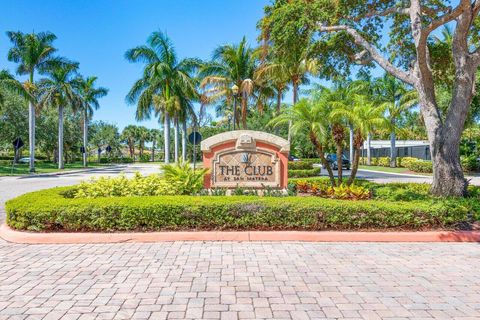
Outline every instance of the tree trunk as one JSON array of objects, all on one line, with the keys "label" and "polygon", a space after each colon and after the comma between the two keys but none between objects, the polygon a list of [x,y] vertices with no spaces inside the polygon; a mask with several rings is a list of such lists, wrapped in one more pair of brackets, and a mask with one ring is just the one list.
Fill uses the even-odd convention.
[{"label": "tree trunk", "polygon": [[153,163],[155,160],[155,150],[156,140],[154,137],[152,140],[152,145],[151,160]]},{"label": "tree trunk", "polygon": [[63,133],[64,127],[64,107],[60,106],[58,110],[58,169],[64,169],[63,148],[63,143],[64,137],[63,139],[64,131]]},{"label": "tree trunk", "polygon": [[179,115],[175,114],[174,119],[174,159],[175,163],[178,163],[179,155],[179,121],[178,116]]},{"label": "tree trunk", "polygon": [[351,163],[353,163],[354,151],[353,141],[354,139],[354,133],[353,126],[351,125],[349,125],[349,159]]},{"label": "tree trunk", "polygon": [[170,149],[170,118],[168,113],[166,111],[164,119],[164,161],[167,165],[170,161],[170,153],[169,155]]},{"label": "tree trunk", "polygon": [[367,165],[371,166],[371,133],[368,133],[367,138]]},{"label": "tree trunk", "polygon": [[[279,88],[277,88],[276,111],[276,116],[279,116],[281,111],[282,92],[283,91]],[[279,127],[275,127],[275,134],[278,135],[279,133]]]},{"label": "tree trunk", "polygon": [[182,122],[182,161],[185,162],[187,157],[187,125],[186,120],[185,118]]},{"label": "tree trunk", "polygon": [[354,149],[354,157],[351,171],[350,176],[347,182],[347,185],[352,185],[352,184],[355,180],[358,169],[360,157],[360,147]]},{"label": "tree trunk", "polygon": [[35,108],[33,103],[29,101],[29,159],[29,169],[30,173],[34,173],[35,171]]},{"label": "tree trunk", "polygon": [[432,194],[442,196],[466,196],[468,183],[464,176],[460,161],[459,148],[460,139],[446,133],[441,135],[431,143],[431,151],[433,167],[433,181],[431,189]]},{"label": "tree trunk", "polygon": [[390,135],[390,145],[391,143],[390,150],[390,167],[394,168],[395,166],[396,168],[396,137],[395,130],[392,130],[391,134]]},{"label": "tree trunk", "polygon": [[342,169],[343,163],[343,149],[341,144],[337,144],[336,146],[337,164],[338,172],[337,170],[338,182],[339,186],[342,182],[343,178],[343,167]]},{"label": "tree trunk", "polygon": [[98,163],[101,163],[101,149],[102,148],[98,147],[97,152]]},{"label": "tree trunk", "polygon": [[336,186],[335,178],[332,170],[329,163],[328,162],[325,157],[324,151],[323,150],[323,146],[322,146],[313,132],[310,132],[309,136],[312,143],[314,145],[317,152],[322,162],[322,165],[326,168],[329,175],[329,178],[332,186]]},{"label": "tree trunk", "polygon": [[[293,103],[292,107],[297,103],[298,99],[298,84],[296,80],[295,79],[291,82],[293,82]],[[287,137],[288,142],[291,142],[291,129],[292,123],[293,122],[289,121],[288,128],[288,139]]]},{"label": "tree trunk", "polygon": [[350,176],[347,182],[347,185],[352,185],[355,180],[358,169],[360,157],[360,151],[364,141],[359,131],[355,132],[353,144],[354,146],[354,157],[352,165]]},{"label": "tree trunk", "polygon": [[83,133],[83,141],[84,153],[82,154],[83,160],[83,166],[86,167],[87,167],[87,153],[88,135],[88,119],[87,112],[85,109],[84,114]]},{"label": "tree trunk", "polygon": [[248,129],[247,128],[247,121],[248,103],[248,97],[245,91],[242,94],[242,105],[241,103],[242,109],[241,111],[242,115],[242,125],[244,130]]}]

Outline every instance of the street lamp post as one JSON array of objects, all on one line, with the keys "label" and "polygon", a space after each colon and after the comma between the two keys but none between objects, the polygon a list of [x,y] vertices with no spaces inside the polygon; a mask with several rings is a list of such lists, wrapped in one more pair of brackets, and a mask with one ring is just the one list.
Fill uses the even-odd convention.
[{"label": "street lamp post", "polygon": [[233,130],[237,129],[236,128],[236,110],[237,96],[239,88],[238,86],[234,84],[231,89],[233,93],[234,98],[233,115]]}]

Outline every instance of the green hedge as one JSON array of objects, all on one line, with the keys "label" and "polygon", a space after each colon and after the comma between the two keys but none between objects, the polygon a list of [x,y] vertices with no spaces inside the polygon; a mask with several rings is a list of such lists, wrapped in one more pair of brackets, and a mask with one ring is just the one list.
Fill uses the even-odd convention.
[{"label": "green hedge", "polygon": [[307,161],[303,161],[303,160],[301,161],[289,161],[288,164],[288,169],[291,170],[303,170],[312,169],[313,167],[313,162]]},{"label": "green hedge", "polygon": [[351,201],[327,199],[314,197],[285,197],[281,198],[249,196],[163,196],[141,197],[121,197],[86,199],[71,199],[63,196],[72,187],[62,187],[30,193],[8,201],[6,205],[8,225],[15,229],[38,231],[47,230],[72,231],[119,231],[135,230],[140,231],[163,230],[327,230],[380,229],[417,229],[448,228],[468,219],[469,213],[479,208],[471,206],[471,202],[443,199],[434,199],[421,201],[397,202],[378,200]]},{"label": "green hedge", "polygon": [[319,167],[317,168],[301,170],[288,170],[288,177],[291,178],[295,178],[312,177],[319,176],[321,172],[321,168]]}]

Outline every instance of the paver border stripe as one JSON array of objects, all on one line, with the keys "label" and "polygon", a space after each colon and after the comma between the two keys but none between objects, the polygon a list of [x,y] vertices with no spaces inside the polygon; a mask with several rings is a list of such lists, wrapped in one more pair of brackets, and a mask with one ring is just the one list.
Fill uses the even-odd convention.
[{"label": "paver border stripe", "polygon": [[59,232],[37,233],[13,230],[4,223],[0,227],[0,238],[10,242],[24,244],[81,244],[104,243],[123,243],[127,242],[138,243],[184,241],[292,241],[315,242],[480,242],[480,231],[437,231],[415,232],[365,232],[321,231],[195,231],[163,232],[125,232],[111,233],[77,232],[73,233]]}]

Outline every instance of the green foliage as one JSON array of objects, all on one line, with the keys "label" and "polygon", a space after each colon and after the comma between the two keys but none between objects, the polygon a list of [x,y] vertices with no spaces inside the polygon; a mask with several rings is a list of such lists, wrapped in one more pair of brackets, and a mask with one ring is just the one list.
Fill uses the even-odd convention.
[{"label": "green foliage", "polygon": [[409,164],[407,167],[409,170],[420,173],[432,173],[433,171],[433,166],[431,161],[419,160],[418,158],[417,161],[414,161],[410,163]]},{"label": "green foliage", "polygon": [[288,169],[291,170],[302,170],[313,169],[313,162],[311,161],[305,161],[301,160],[303,161],[289,161],[288,164]]},{"label": "green foliage", "polygon": [[296,190],[301,193],[327,198],[349,200],[364,200],[369,199],[373,196],[368,186],[356,185],[350,185],[341,184],[334,187],[330,186],[324,178],[319,179],[305,180],[299,180],[295,181],[296,186]]},{"label": "green foliage", "polygon": [[479,166],[478,160],[476,155],[469,155],[471,156],[461,157],[461,164],[464,171],[474,171],[478,170]]},{"label": "green foliage", "polygon": [[179,185],[170,181],[167,181],[158,175],[141,176],[138,172],[131,180],[123,176],[117,178],[103,177],[86,182],[83,182],[73,189],[71,190],[70,197],[77,198],[88,198],[111,197],[140,196],[169,195],[174,195],[179,193],[181,189]]},{"label": "green foliage", "polygon": [[84,199],[64,197],[76,187],[64,187],[40,191],[23,195],[6,203],[7,222],[10,227],[21,230],[44,231],[52,230],[63,231],[122,231],[133,230],[142,231],[165,230],[253,230],[352,230],[376,228],[381,229],[407,229],[450,228],[463,221],[468,221],[469,214],[473,214],[474,218],[479,218],[477,200],[463,199],[431,199],[419,201],[390,201],[378,200],[350,201],[310,197],[269,197],[219,196],[215,197],[185,196],[116,197]]},{"label": "green foliage", "polygon": [[290,168],[288,171],[288,177],[293,178],[297,178],[312,177],[319,176],[321,172],[321,168],[319,167],[316,168],[308,169],[291,170]]},{"label": "green foliage", "polygon": [[195,194],[201,191],[203,187],[204,180],[204,176],[208,171],[208,169],[200,169],[194,170],[190,163],[188,161],[184,162],[181,162],[177,164],[171,164],[163,165],[162,168],[164,172],[164,177],[167,182],[172,184],[178,186],[178,194],[186,195],[187,194]]}]

